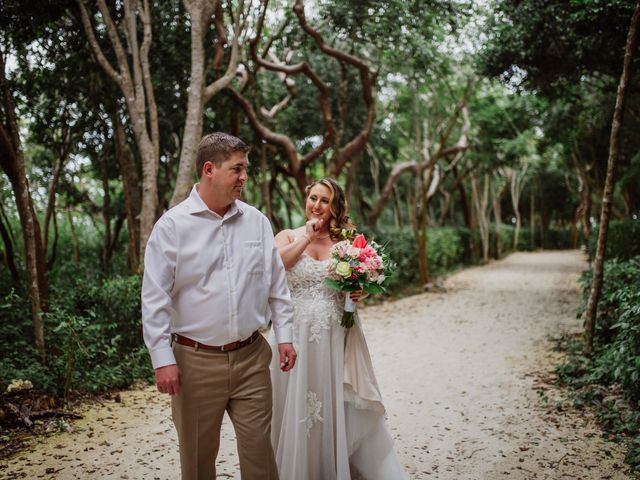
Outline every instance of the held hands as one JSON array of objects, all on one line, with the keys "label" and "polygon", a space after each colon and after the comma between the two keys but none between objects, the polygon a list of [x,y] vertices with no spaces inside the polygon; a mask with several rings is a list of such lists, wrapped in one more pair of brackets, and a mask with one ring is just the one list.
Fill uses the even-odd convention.
[{"label": "held hands", "polygon": [[278,343],[278,349],[280,360],[280,367],[283,372],[287,372],[294,367],[297,355],[293,347],[292,343]]},{"label": "held hands", "polygon": [[171,395],[176,395],[180,393],[181,385],[181,379],[179,370],[176,364],[172,364],[155,369],[155,375],[157,388],[160,393],[165,393]]}]

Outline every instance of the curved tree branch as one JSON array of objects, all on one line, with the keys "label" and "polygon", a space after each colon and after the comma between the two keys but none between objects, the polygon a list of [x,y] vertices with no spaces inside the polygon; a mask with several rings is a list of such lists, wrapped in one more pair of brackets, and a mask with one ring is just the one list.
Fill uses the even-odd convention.
[{"label": "curved tree branch", "polygon": [[367,115],[363,126],[358,135],[345,145],[335,157],[332,175],[338,176],[344,168],[347,161],[354,155],[363,150],[370,136],[375,118],[375,102],[373,96],[373,83],[377,74],[372,74],[365,62],[353,55],[341,51],[326,44],[321,34],[307,23],[304,11],[304,4],[302,0],[296,0],[293,10],[297,17],[302,28],[308,35],[312,37],[320,50],[328,55],[333,57],[340,61],[351,65],[357,68],[360,72],[363,99],[367,109]]},{"label": "curved tree branch", "polygon": [[288,136],[274,132],[264,125],[257,117],[252,105],[236,90],[232,87],[226,87],[234,99],[243,109],[249,121],[256,132],[266,141],[280,146],[284,151],[289,164],[290,172],[298,181],[299,185],[302,179],[302,189],[306,184],[306,180],[301,177],[305,176],[301,170],[301,165],[294,144]]}]

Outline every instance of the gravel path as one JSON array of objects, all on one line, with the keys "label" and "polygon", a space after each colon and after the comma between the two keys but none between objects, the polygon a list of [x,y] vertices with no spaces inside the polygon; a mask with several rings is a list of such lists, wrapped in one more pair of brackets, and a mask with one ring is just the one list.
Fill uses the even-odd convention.
[{"label": "gravel path", "polygon": [[[554,399],[557,392],[541,380],[548,377],[558,356],[549,337],[581,328],[575,316],[579,296],[577,278],[586,265],[582,254],[573,251],[514,254],[501,261],[459,272],[448,279],[443,293],[427,293],[361,310],[365,330],[388,413],[388,423],[396,440],[396,447],[411,479],[633,479],[624,466],[622,447],[605,440],[591,415],[571,410],[558,413]],[[73,424],[72,431],[45,438],[15,458],[0,464],[0,477],[38,479],[179,479],[179,468],[175,433],[169,415],[169,401],[151,388],[122,392],[119,402],[109,401],[85,411],[84,418]],[[233,430],[225,420],[219,463],[219,478],[239,478]]]}]

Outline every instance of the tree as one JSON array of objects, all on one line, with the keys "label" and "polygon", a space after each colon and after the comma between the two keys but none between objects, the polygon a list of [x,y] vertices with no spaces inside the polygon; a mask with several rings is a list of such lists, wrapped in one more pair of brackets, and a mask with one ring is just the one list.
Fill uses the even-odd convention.
[{"label": "tree", "polygon": [[48,295],[44,258],[44,252],[41,237],[39,223],[34,210],[25,169],[25,163],[20,142],[18,126],[15,117],[14,104],[5,71],[5,53],[0,51],[0,91],[2,95],[2,104],[0,110],[0,165],[10,181],[13,189],[22,229],[27,269],[28,290],[31,301],[36,346],[43,364],[46,360],[44,333],[43,312],[46,308]]},{"label": "tree", "polygon": [[[425,87],[420,91],[415,83],[403,93],[400,88],[398,101],[409,114],[395,125],[396,137],[402,144],[400,155],[404,161],[394,164],[376,201],[369,216],[369,225],[375,226],[387,202],[391,197],[398,182],[402,176],[413,175],[413,187],[406,188],[409,199],[407,207],[417,246],[419,270],[422,283],[426,284],[429,279],[427,247],[427,224],[430,199],[436,194],[444,176],[458,162],[469,147],[469,136],[470,126],[467,106],[468,98],[471,93],[471,82],[459,82],[460,92],[454,92],[450,86]],[[450,140],[453,133],[459,134],[455,142]],[[449,165],[443,164],[449,159]]]},{"label": "tree", "polygon": [[630,80],[632,59],[637,45],[638,31],[640,24],[640,2],[638,2],[631,19],[627,39],[623,67],[618,88],[614,113],[611,128],[607,166],[607,172],[604,189],[600,219],[600,226],[593,270],[592,285],[585,315],[585,341],[583,349],[583,354],[588,355],[592,353],[598,302],[602,285],[604,261],[614,185],[614,178],[618,153],[618,148],[625,104],[625,96]]},{"label": "tree", "polygon": [[[242,30],[248,27],[248,12],[244,12],[244,2],[240,1],[233,19],[233,37],[231,41],[232,46],[226,72],[221,76],[207,85],[207,75],[219,70],[224,58],[224,46],[228,42],[222,2],[216,0],[184,0],[183,4],[190,20],[191,40],[191,68],[188,91],[187,110],[175,188],[169,205],[172,206],[185,199],[192,185],[197,146],[202,136],[203,126],[203,110],[205,105],[216,95],[230,84],[236,74],[240,55]],[[205,68],[206,51],[204,47],[204,42],[213,19],[217,35],[211,69]]]},{"label": "tree", "polygon": [[[120,19],[121,25],[117,24],[105,0],[98,0],[98,7],[102,24],[106,30],[115,59],[116,67],[107,58],[96,36],[92,21],[83,0],[76,0],[83,29],[95,59],[106,74],[120,90],[123,96],[142,163],[142,199],[140,213],[140,258],[143,258],[147,241],[156,218],[156,211],[158,203],[158,187],[157,180],[160,149],[158,115],[149,63],[149,55],[152,39],[150,6],[148,0],[124,0]],[[142,43],[138,38],[138,20],[142,25]],[[120,38],[119,31],[124,32],[126,43],[126,50]]]},{"label": "tree", "polygon": [[[282,29],[288,26],[289,18],[284,19],[281,28],[276,28],[272,37],[266,34],[265,20],[267,13],[267,2],[263,5],[254,37],[248,44],[253,65],[239,88],[229,88],[229,92],[243,110],[252,128],[260,139],[279,147],[284,158],[284,164],[279,166],[279,170],[294,181],[301,194],[309,182],[308,171],[314,161],[330,152],[329,170],[335,178],[343,172],[348,161],[356,158],[364,149],[372,130],[375,117],[375,103],[373,94],[376,76],[366,61],[354,54],[329,44],[322,33],[308,22],[305,14],[304,3],[300,0],[296,0],[293,9],[306,43],[312,43],[315,48],[305,44],[325,69],[328,63],[337,64],[345,76],[347,68],[355,68],[359,75],[359,90],[365,109],[364,114],[355,109],[360,126],[346,130],[344,121],[345,105],[339,89],[337,99],[339,113],[336,118],[331,105],[330,90],[322,77],[305,57],[304,51],[291,50],[287,44],[277,43]],[[321,141],[314,145],[303,155],[290,134],[281,132],[273,128],[275,117],[286,108],[294,108],[291,100],[298,96],[295,79],[299,75],[306,77],[307,85],[316,91],[318,109],[322,120],[319,125],[309,122],[311,129],[316,128],[315,133],[306,133],[310,136],[321,137]],[[251,102],[246,90],[260,86],[259,73],[264,70],[276,73],[276,78],[283,83],[287,91],[286,95],[274,105],[264,107],[259,95]],[[280,44],[286,51],[275,51]],[[300,59],[299,63],[290,63],[294,59]]]}]

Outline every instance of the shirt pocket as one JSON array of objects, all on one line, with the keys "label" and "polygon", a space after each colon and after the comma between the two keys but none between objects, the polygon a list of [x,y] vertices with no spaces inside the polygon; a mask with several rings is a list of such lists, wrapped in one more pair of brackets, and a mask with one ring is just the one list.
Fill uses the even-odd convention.
[{"label": "shirt pocket", "polygon": [[264,271],[264,264],[263,243],[260,241],[243,241],[242,256],[243,269],[249,274],[262,274]]}]

